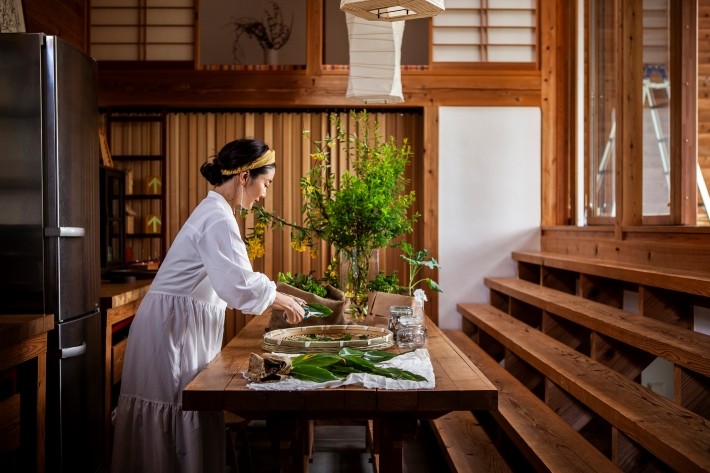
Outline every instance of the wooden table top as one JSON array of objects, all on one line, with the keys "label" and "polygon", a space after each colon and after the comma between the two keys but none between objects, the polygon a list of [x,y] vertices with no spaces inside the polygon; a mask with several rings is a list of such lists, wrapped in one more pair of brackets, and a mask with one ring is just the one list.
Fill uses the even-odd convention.
[{"label": "wooden table top", "polygon": [[[249,381],[243,377],[242,372],[247,370],[250,353],[263,353],[261,346],[268,318],[266,314],[253,319],[183,391],[183,410],[229,410],[245,418],[262,419],[278,411],[289,412],[312,418],[356,418],[374,419],[398,413],[409,414],[416,413],[417,419],[435,418],[452,411],[497,409],[498,390],[460,350],[451,342],[431,320],[427,319],[428,338],[425,347],[429,352],[435,375],[436,388],[423,390],[401,390],[371,389],[360,386],[349,386],[301,391],[272,391],[252,390],[246,387]],[[395,346],[388,350],[403,351]]]},{"label": "wooden table top", "polygon": [[134,301],[145,295],[148,291],[152,283],[152,279],[145,279],[127,283],[116,283],[102,282],[100,290],[100,298],[102,306],[109,308],[117,307]]},{"label": "wooden table top", "polygon": [[51,331],[54,327],[54,314],[7,314],[5,315],[0,315],[0,348],[19,343],[36,336]]}]

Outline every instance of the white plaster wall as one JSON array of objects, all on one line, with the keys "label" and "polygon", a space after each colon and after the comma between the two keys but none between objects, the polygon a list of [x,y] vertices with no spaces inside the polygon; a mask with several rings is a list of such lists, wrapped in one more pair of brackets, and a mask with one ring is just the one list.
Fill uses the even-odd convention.
[{"label": "white plaster wall", "polygon": [[489,293],[483,282],[484,277],[514,276],[516,272],[510,253],[520,250],[540,250],[541,187],[541,117],[539,108],[523,107],[440,107],[439,148],[439,237],[438,260],[442,267],[439,271],[438,281],[445,293],[439,295],[439,325],[443,328],[461,328],[461,319],[455,304],[463,302],[489,302]]}]

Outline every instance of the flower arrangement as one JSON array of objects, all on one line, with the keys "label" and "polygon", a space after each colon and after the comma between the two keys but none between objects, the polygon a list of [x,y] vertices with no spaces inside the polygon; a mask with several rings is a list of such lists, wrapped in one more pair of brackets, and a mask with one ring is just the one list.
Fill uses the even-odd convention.
[{"label": "flower arrangement", "polygon": [[[315,151],[310,155],[314,165],[299,182],[303,197],[302,222],[289,222],[259,206],[253,207],[254,227],[245,240],[251,258],[264,253],[262,242],[265,231],[270,228],[287,226],[291,228],[291,246],[298,251],[309,252],[315,257],[321,240],[336,250],[336,256],[327,269],[323,279],[331,283],[340,278],[339,286],[351,300],[350,311],[357,317],[366,315],[367,305],[369,258],[373,251],[391,245],[396,238],[411,231],[418,214],[409,215],[409,210],[414,201],[414,192],[405,193],[406,183],[405,170],[412,152],[407,140],[399,147],[393,139],[382,140],[377,123],[372,126],[366,111],[350,113],[361,131],[360,136],[348,133],[336,115],[331,118],[336,134],[321,141],[312,141]],[[352,169],[341,176],[337,187],[335,176],[330,170],[330,151],[337,146],[343,146],[351,158]],[[305,131],[304,136],[310,136],[309,131]],[[346,263],[349,269],[341,268]],[[345,281],[344,272],[349,277]]]},{"label": "flower arrangement", "polygon": [[277,50],[284,46],[288,41],[291,34],[293,23],[293,15],[289,24],[286,24],[283,20],[280,6],[276,2],[271,2],[271,11],[265,8],[266,19],[265,21],[249,17],[235,18],[230,23],[233,28],[235,36],[233,43],[233,57],[237,62],[241,62],[243,57],[243,51],[240,43],[243,36],[256,40],[263,50]]}]

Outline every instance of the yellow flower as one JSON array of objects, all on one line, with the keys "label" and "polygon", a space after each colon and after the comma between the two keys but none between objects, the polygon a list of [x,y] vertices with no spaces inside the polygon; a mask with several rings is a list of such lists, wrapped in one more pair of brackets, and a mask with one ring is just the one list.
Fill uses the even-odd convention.
[{"label": "yellow flower", "polygon": [[247,251],[249,259],[253,261],[254,260],[261,257],[265,255],[265,249],[261,241],[257,238],[253,238],[248,240],[247,245]]},{"label": "yellow flower", "polygon": [[301,252],[305,252],[307,251],[307,247],[303,241],[296,240],[292,240],[291,243],[292,248],[297,251]]}]

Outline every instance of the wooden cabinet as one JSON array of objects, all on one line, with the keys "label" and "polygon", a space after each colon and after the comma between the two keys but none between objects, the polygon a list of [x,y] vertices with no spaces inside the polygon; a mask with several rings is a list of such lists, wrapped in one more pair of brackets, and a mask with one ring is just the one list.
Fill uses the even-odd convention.
[{"label": "wooden cabinet", "polygon": [[37,315],[0,315],[0,465],[3,472],[45,472],[45,425],[47,333],[54,328],[54,315],[41,314]]},{"label": "wooden cabinet", "polygon": [[105,113],[106,135],[114,165],[126,173],[125,195],[127,212],[126,217],[126,263],[154,261],[162,261],[167,250],[166,239],[166,198],[165,194],[167,173],[166,168],[166,115],[162,113],[121,113],[109,111]]},{"label": "wooden cabinet", "polygon": [[110,461],[113,438],[113,413],[117,405],[123,366],[123,361],[131,323],[143,298],[148,291],[152,280],[139,280],[131,283],[102,283],[100,299],[105,340],[105,372],[104,376],[105,388],[105,416],[104,423],[106,443],[105,448],[105,458],[107,465]]}]

